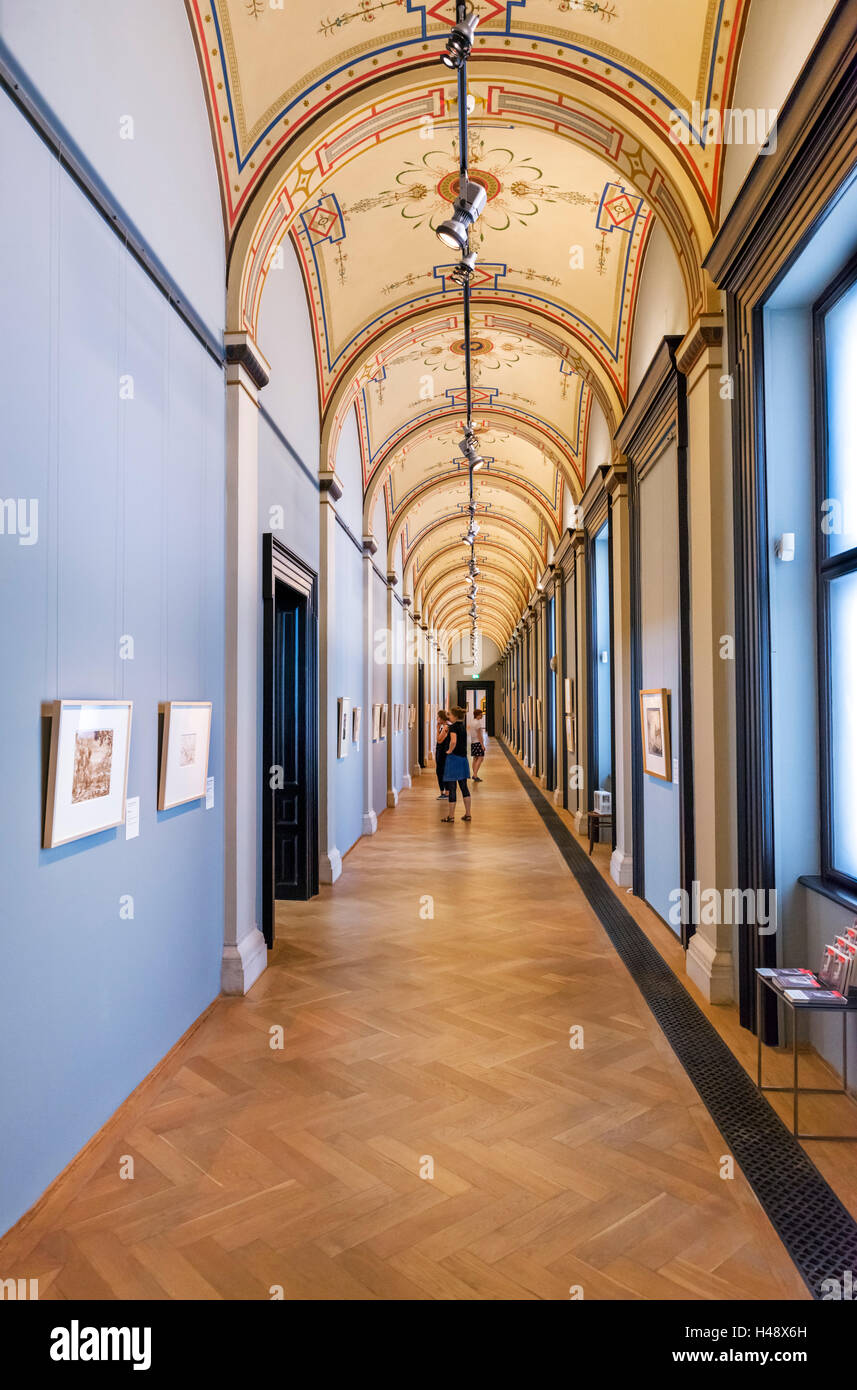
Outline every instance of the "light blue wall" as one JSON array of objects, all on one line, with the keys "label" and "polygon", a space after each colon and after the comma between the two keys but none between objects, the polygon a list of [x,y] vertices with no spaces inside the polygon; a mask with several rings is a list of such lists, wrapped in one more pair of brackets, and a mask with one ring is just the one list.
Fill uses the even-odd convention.
[{"label": "light blue wall", "polygon": [[356,409],[352,407],[345,420],[338,444],[336,456],[336,471],[343,485],[343,495],[337,504],[337,511],[357,539],[361,541],[363,533],[363,499],[362,466],[360,454]]},{"label": "light blue wall", "polygon": [[[261,405],[271,416],[293,450],[314,477],[320,470],[320,425],[318,389],[312,327],[300,267],[290,241],[286,239],[283,245],[282,265],[271,269],[266,278],[260,309],[258,333],[259,345],[271,367],[270,382],[260,394]],[[317,518],[313,530],[318,531]]]},{"label": "light blue wall", "polygon": [[[257,665],[258,677],[258,710],[257,725],[258,767],[262,769],[263,731],[263,618],[262,595],[262,535],[268,531],[317,575],[319,564],[319,493],[315,480],[301,464],[290,447],[290,441],[284,442],[264,417],[259,417],[258,472],[259,512]],[[261,854],[257,858],[257,922],[262,920]]]},{"label": "light blue wall", "polygon": [[[677,451],[674,443],[668,446],[640,483],[641,623],[642,689],[665,688],[671,692],[670,729],[672,756],[676,757],[677,717],[680,671]],[[679,785],[643,774],[644,858],[645,897],[651,906],[669,923],[670,892],[681,887],[680,850]]]},{"label": "light blue wall", "polygon": [[[191,28],[181,0],[55,0],[47,5],[30,0],[0,0],[0,51],[26,74],[101,184],[106,188],[218,340],[224,328],[225,264],[223,221],[212,139]],[[120,120],[133,117],[133,139],[120,139]]]},{"label": "light blue wall", "polygon": [[[1,725],[5,794],[0,800],[3,955],[8,967],[0,973],[0,1113],[0,1231],[16,1220],[219,993],[223,934],[223,774],[224,404],[222,371],[202,349],[6,98],[0,98],[0,166],[13,193],[0,220],[0,316],[7,329],[0,340],[0,416],[3,422],[0,494],[39,500],[39,542],[28,548],[0,536]],[[140,837],[129,842],[115,830],[51,851],[42,851],[42,702],[58,698],[131,698],[134,706],[128,793],[141,798]],[[214,702],[210,771],[215,780],[215,809],[197,803],[157,814],[158,702],[171,698]],[[133,374],[134,399],[119,401],[119,377]],[[134,637],[134,660],[119,660],[120,637]],[[134,920],[120,919],[120,897],[134,898]]]}]

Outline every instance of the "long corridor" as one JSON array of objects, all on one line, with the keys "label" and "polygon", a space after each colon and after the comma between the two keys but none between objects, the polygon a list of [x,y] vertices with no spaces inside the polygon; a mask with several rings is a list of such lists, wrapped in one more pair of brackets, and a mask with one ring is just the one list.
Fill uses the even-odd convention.
[{"label": "long corridor", "polygon": [[725,1144],[496,743],[475,792],[472,824],[441,825],[434,778],[426,772],[346,859],[342,879],[311,902],[278,904],[278,941],[269,967],[246,999],[220,999],[152,1087],[122,1111],[97,1150],[69,1171],[4,1253],[5,1272],[38,1276],[42,1298],[302,1299],[663,1299],[806,1298],[808,1293],[742,1175],[720,1176]]}]

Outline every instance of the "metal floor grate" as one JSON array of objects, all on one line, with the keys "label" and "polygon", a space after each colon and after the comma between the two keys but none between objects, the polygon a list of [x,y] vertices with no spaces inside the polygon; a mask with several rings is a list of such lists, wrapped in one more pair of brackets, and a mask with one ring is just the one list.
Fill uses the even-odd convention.
[{"label": "metal floor grate", "polygon": [[824,1279],[842,1279],[846,1270],[857,1274],[857,1223],[745,1071],[690,995],[578,844],[568,827],[501,742],[502,749],[672,1048],[684,1068],[814,1298],[820,1299]]}]

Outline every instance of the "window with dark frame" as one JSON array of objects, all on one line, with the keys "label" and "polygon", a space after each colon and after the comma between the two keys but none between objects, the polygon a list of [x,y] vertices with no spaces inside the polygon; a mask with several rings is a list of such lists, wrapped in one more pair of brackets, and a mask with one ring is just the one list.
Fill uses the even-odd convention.
[{"label": "window with dark frame", "polygon": [[816,478],[818,507],[817,570],[821,819],[821,872],[832,885],[857,893],[857,257],[814,305]]}]

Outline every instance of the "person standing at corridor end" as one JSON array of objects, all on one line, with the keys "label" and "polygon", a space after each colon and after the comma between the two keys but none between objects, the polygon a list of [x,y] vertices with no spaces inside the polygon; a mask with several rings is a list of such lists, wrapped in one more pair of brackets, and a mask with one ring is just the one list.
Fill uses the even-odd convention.
[{"label": "person standing at corridor end", "polygon": [[485,705],[475,711],[467,726],[468,737],[470,745],[470,756],[472,760],[472,778],[474,782],[481,782],[481,778],[478,774],[485,757],[488,741],[485,723]]},{"label": "person standing at corridor end", "polygon": [[444,769],[447,753],[449,730],[452,720],[451,715],[445,710],[440,710],[437,717],[435,752],[435,759],[436,773],[440,794],[437,800],[447,800],[448,792],[445,785]]},{"label": "person standing at corridor end", "polygon": [[465,810],[464,821],[471,821],[471,800],[468,782],[470,771],[467,755],[467,745],[466,710],[459,705],[451,709],[454,721],[449,729],[447,753],[444,771],[445,782],[448,792],[448,814],[441,819],[446,823],[454,823],[457,790],[461,792]]}]

